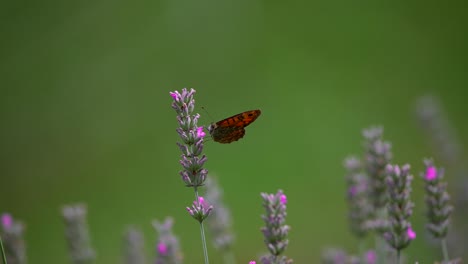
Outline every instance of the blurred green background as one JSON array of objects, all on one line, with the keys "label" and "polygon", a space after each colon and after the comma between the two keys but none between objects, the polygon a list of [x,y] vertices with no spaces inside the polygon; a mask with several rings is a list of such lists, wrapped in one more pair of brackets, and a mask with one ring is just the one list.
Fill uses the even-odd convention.
[{"label": "blurred green background", "polygon": [[[240,263],[246,263],[265,250],[260,232],[262,207],[259,193],[283,189],[288,196],[288,222],[292,227],[287,255],[302,263],[318,263],[321,250],[327,246],[342,246],[348,250],[356,250],[356,240],[348,231],[342,161],[349,153],[361,154],[361,129],[370,125],[384,124],[386,139],[392,142],[396,163],[411,162],[415,176],[422,168],[421,158],[435,155],[414,119],[414,102],[419,96],[430,93],[440,97],[465,146],[468,139],[467,106],[468,48],[466,5],[463,1],[303,1],[215,0],[95,1],[5,1],[0,10],[1,160],[0,211],[7,211],[26,223],[29,263],[67,263],[60,207],[66,203],[83,202],[88,203],[90,228],[99,263],[120,262],[123,231],[130,223],[141,227],[145,234],[148,254],[154,255],[155,234],[149,222],[170,215],[176,219],[174,232],[180,237],[186,263],[203,263],[198,225],[183,209],[193,200],[193,191],[185,187],[178,174],[180,170],[177,126],[169,92],[186,87],[195,87],[198,111],[202,114],[201,125],[250,109],[262,109],[262,116],[248,128],[244,140],[227,145],[207,141],[205,148],[209,172],[217,175],[225,191],[225,199],[232,209],[237,240],[234,251]],[[420,234],[406,252],[411,262],[430,263],[437,257],[424,239],[422,182],[415,180],[415,230]],[[209,246],[212,263],[220,263],[221,257]],[[207,116],[200,106],[205,107],[214,118]]]}]

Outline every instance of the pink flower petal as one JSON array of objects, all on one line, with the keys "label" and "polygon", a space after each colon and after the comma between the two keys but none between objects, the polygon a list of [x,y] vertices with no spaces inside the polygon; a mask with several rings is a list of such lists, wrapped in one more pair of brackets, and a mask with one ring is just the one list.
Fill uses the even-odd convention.
[{"label": "pink flower petal", "polygon": [[437,169],[433,166],[429,166],[426,171],[425,179],[431,181],[436,179],[437,177]]}]

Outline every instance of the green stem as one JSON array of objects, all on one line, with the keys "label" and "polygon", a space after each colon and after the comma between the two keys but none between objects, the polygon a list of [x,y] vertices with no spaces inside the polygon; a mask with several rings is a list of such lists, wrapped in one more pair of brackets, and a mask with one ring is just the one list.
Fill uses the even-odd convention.
[{"label": "green stem", "polygon": [[[205,264],[209,264],[209,261],[207,248],[205,234],[204,229],[203,222],[200,222],[200,228],[202,243],[204,255]],[[194,187],[195,195],[197,203],[199,201],[199,197],[197,187]]]},{"label": "green stem", "polygon": [[442,248],[444,260],[445,262],[449,262],[449,259],[447,247],[445,239],[441,239]]},{"label": "green stem", "polygon": [[1,237],[0,238],[0,246],[2,255],[3,263],[6,264],[7,264],[6,255],[4,250],[3,243]]},{"label": "green stem", "polygon": [[399,264],[400,264],[400,251],[398,248],[397,253],[397,258],[396,263]]}]

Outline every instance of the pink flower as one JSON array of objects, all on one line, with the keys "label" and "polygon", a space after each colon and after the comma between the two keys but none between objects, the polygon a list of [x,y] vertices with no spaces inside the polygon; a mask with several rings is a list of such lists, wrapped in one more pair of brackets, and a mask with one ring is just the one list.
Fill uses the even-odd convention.
[{"label": "pink flower", "polygon": [[173,92],[170,92],[170,95],[173,99],[177,101],[178,96],[177,93]]},{"label": "pink flower", "polygon": [[254,261],[250,261],[249,264],[256,264],[256,262]]},{"label": "pink flower", "polygon": [[416,238],[416,234],[412,228],[410,226],[407,230],[407,235],[409,240],[414,240]]},{"label": "pink flower", "polygon": [[197,137],[199,138],[201,138],[205,137],[206,133],[203,131],[203,127],[198,127],[197,130]]},{"label": "pink flower", "polygon": [[287,201],[287,196],[283,194],[280,196],[280,203],[284,205],[286,205]]},{"label": "pink flower", "polygon": [[203,197],[201,196],[198,197],[198,202],[200,206],[204,206],[205,205],[205,201]]},{"label": "pink flower", "polygon": [[437,177],[437,169],[433,166],[429,166],[426,171],[425,179],[429,181],[435,180]]},{"label": "pink flower", "polygon": [[3,213],[5,214],[2,214],[1,219],[1,223],[4,229],[8,229],[12,227],[13,223],[13,219],[11,215],[7,213]]},{"label": "pink flower", "polygon": [[161,242],[159,242],[157,246],[157,252],[161,255],[166,255],[168,252],[167,245],[165,243]]},{"label": "pink flower", "polygon": [[367,251],[365,256],[366,262],[368,264],[374,264],[376,263],[377,257],[376,252],[372,250],[368,250],[370,251]]}]

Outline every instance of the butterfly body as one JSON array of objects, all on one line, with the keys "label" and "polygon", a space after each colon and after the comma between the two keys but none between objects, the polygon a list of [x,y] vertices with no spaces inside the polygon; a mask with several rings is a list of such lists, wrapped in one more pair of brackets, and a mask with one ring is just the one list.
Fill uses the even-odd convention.
[{"label": "butterfly body", "polygon": [[221,143],[230,143],[238,140],[242,138],[245,134],[245,130],[244,128],[256,120],[260,116],[261,112],[260,110],[251,110],[227,118],[212,124],[207,128],[209,132],[214,141]]}]

